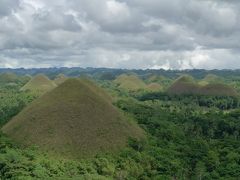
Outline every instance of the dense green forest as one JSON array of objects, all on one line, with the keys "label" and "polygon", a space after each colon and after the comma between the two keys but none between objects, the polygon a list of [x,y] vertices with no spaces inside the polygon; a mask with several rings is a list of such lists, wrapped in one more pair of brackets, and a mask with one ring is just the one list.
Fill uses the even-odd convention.
[{"label": "dense green forest", "polygon": [[[23,147],[15,142],[4,134],[0,132],[0,179],[46,179],[50,178],[57,179],[145,179],[223,179],[238,179],[240,174],[240,97],[222,96],[190,95],[171,95],[165,92],[149,92],[142,90],[135,92],[130,92],[118,88],[114,83],[112,78],[108,78],[111,74],[102,73],[102,76],[95,77],[95,82],[106,89],[114,98],[114,105],[120,109],[127,117],[136,121],[146,134],[146,138],[140,139],[129,138],[128,142],[128,146],[115,153],[100,153],[93,158],[72,159],[51,157],[48,153],[41,151],[37,146],[27,147]],[[16,85],[10,86],[3,82],[0,88],[0,126],[2,126],[37,97],[29,91],[20,91],[20,89],[27,81],[19,81]],[[223,81],[229,84],[233,83],[236,88],[240,88],[235,79],[229,80],[229,78]],[[201,73],[198,71],[194,74],[204,74],[205,70]]]}]

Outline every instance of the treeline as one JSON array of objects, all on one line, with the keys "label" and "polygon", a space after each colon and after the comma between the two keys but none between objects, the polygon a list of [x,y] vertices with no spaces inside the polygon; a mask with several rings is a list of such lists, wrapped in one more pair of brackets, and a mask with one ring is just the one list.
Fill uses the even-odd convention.
[{"label": "treeline", "polygon": [[141,101],[145,101],[150,100],[155,101],[153,100],[170,101],[176,102],[176,101],[180,102],[184,105],[193,104],[200,106],[206,107],[210,108],[215,107],[220,109],[223,110],[235,109],[240,107],[240,99],[239,97],[229,96],[217,96],[197,95],[177,95],[169,94],[161,92],[156,92],[152,93],[146,93],[140,96],[137,96],[136,98]]},{"label": "treeline", "polygon": [[36,96],[28,92],[21,92],[13,90],[0,90],[0,127],[3,125],[14,116],[18,113],[28,104],[34,99],[36,98]]}]

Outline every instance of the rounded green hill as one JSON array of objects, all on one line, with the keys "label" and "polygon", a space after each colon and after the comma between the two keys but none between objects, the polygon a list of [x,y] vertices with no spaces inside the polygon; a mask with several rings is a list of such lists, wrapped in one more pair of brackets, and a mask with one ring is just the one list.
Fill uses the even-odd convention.
[{"label": "rounded green hill", "polygon": [[29,77],[25,75],[26,76],[22,75],[17,75],[13,73],[9,72],[5,72],[7,73],[1,73],[0,76],[0,84],[11,85],[16,84],[20,84],[28,82],[30,78]]},{"label": "rounded green hill", "polygon": [[193,94],[206,95],[225,96],[238,96],[238,94],[234,88],[221,83],[209,83],[205,85],[201,84],[199,84],[190,76],[183,76],[179,78],[168,88],[167,92],[171,94],[179,94],[177,95],[186,94]]},{"label": "rounded green hill", "polygon": [[139,78],[135,75],[129,75],[123,74],[119,76],[113,81],[119,86],[117,87],[119,87],[126,90],[131,91],[136,91],[141,89],[145,89],[146,88],[146,84]]},{"label": "rounded green hill", "polygon": [[56,76],[54,80],[54,83],[57,85],[59,85],[64,82],[69,78],[63,74],[60,74]]},{"label": "rounded green hill", "polygon": [[193,93],[198,92],[198,88],[199,88],[197,84],[195,82],[193,78],[193,77],[186,75],[182,76],[181,76],[168,88],[167,92],[171,94],[195,94]]},{"label": "rounded green hill", "polygon": [[209,95],[222,96],[220,95],[229,96],[238,96],[238,95],[237,91],[233,88],[227,85],[219,83],[214,83],[216,84],[207,84],[206,86],[200,87],[200,93],[205,95]]},{"label": "rounded green hill", "polygon": [[39,75],[34,76],[30,81],[21,88],[22,91],[24,91],[28,90],[36,93],[40,93],[41,94],[51,90],[55,88],[56,86],[57,85],[46,76],[42,74],[37,74]]},{"label": "rounded green hill", "polygon": [[106,95],[102,89],[88,80],[68,79],[56,88],[37,99],[16,116],[2,128],[3,132],[10,136],[17,142],[26,146],[37,145],[42,149],[48,151],[49,153],[60,154],[66,157],[74,157],[93,156],[101,152],[113,152],[125,146],[129,137],[138,138],[143,137],[143,131],[134,122],[128,121],[118,109],[113,106],[110,100],[106,98]]},{"label": "rounded green hill", "polygon": [[0,83],[3,83],[16,82],[19,78],[16,74],[8,72],[0,74]]},{"label": "rounded green hill", "polygon": [[160,84],[156,83],[151,83],[147,85],[147,91],[153,92],[162,91],[163,88],[162,88]]},{"label": "rounded green hill", "polygon": [[203,85],[207,85],[213,83],[214,84],[219,83],[223,83],[223,82],[222,78],[214,74],[207,74],[203,79],[199,81],[199,84],[205,86]]}]

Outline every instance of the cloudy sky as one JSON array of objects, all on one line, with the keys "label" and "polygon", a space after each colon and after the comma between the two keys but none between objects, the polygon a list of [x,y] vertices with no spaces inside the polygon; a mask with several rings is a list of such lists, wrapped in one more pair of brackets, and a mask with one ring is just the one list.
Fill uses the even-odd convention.
[{"label": "cloudy sky", "polygon": [[34,67],[74,67],[78,66],[83,67],[139,68],[189,69],[194,68],[217,69],[233,69],[240,68],[240,2],[236,0],[127,0],[0,0],[0,67],[16,68],[21,67],[29,68]]}]

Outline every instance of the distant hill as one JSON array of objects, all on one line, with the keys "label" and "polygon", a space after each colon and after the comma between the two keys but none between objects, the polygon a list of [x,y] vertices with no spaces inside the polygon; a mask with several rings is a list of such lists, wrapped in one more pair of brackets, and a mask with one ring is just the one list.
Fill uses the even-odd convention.
[{"label": "distant hill", "polygon": [[9,72],[0,74],[0,82],[3,83],[10,83],[17,82],[19,79],[17,75],[13,73],[7,73]]},{"label": "distant hill", "polygon": [[155,83],[152,83],[148,84],[146,89],[149,91],[154,92],[161,91],[163,88],[159,85],[161,84]]},{"label": "distant hill", "polygon": [[195,83],[193,77],[185,75],[180,77],[168,88],[167,92],[171,94],[193,94],[197,92],[198,92],[198,90],[199,86]]},{"label": "distant hill", "polygon": [[56,76],[54,80],[53,80],[56,85],[59,85],[68,79],[67,76],[64,75],[64,74],[60,74]]},{"label": "distant hill", "polygon": [[147,77],[146,81],[149,82],[155,82],[160,81],[164,78],[161,76],[153,75],[149,75],[151,76]]},{"label": "distant hill", "polygon": [[224,84],[222,84],[218,83],[220,84],[215,83],[217,84],[209,84],[205,86],[201,87],[200,88],[200,94],[209,95],[218,95],[222,96],[220,95],[231,96],[236,96],[238,95],[237,91],[233,88],[229,86]]},{"label": "distant hill", "polygon": [[132,137],[137,138],[144,137],[143,132],[134,122],[128,121],[118,109],[113,106],[110,100],[106,98],[106,94],[103,89],[97,86],[91,81],[83,79],[68,79],[56,88],[37,99],[5,125],[2,130],[17,142],[27,146],[36,144],[42,149],[47,151],[50,153],[67,157],[78,157],[93,156],[102,152],[113,152],[118,150],[127,144],[128,137]]},{"label": "distant hill", "polygon": [[119,76],[114,80],[114,84],[115,82],[119,87],[129,91],[136,91],[141,89],[145,89],[147,87],[143,80],[142,80],[135,75],[131,75],[123,74]]},{"label": "distant hill", "polygon": [[113,80],[117,77],[113,74],[115,73],[109,72],[104,72],[100,74],[99,79],[104,80]]},{"label": "distant hill", "polygon": [[152,75],[147,78],[147,82],[161,82],[167,80],[165,79],[169,79],[161,75]]},{"label": "distant hill", "polygon": [[238,95],[235,89],[231,87],[221,83],[208,83],[205,85],[201,85],[196,82],[191,76],[182,76],[176,80],[168,89],[167,92],[171,94],[193,94],[212,95],[217,95],[232,96],[236,96]]},{"label": "distant hill", "polygon": [[164,76],[160,75],[154,75],[154,74],[150,76],[146,79],[147,84],[148,83],[156,83],[160,84],[160,85],[162,89],[166,89],[172,82],[172,79],[170,79]]},{"label": "distant hill", "polygon": [[26,83],[30,78],[27,76],[22,75],[20,76],[10,72],[8,72],[0,74],[0,84],[9,84],[9,85],[13,84]]},{"label": "distant hill", "polygon": [[213,83],[215,84],[218,83],[223,83],[223,82],[222,78],[216,75],[212,74],[209,74],[207,75],[201,80],[199,82],[200,85],[205,85]]},{"label": "distant hill", "polygon": [[224,79],[230,79],[233,77],[240,77],[240,70],[206,70],[202,69],[182,70],[175,70],[153,69],[148,69],[144,70],[140,69],[136,69],[130,70],[126,69],[122,69],[100,68],[91,68],[71,67],[73,68],[62,67],[58,68],[54,67],[55,68],[36,68],[22,69],[24,68],[16,69],[10,69],[0,68],[0,73],[11,72],[16,74],[21,75],[29,74],[33,76],[37,74],[42,73],[47,75],[50,77],[54,77],[59,74],[61,73],[66,75],[69,77],[77,77],[82,74],[86,74],[98,79],[99,77],[100,79],[102,74],[105,74],[103,78],[101,79],[111,80],[115,79],[115,77],[121,74],[125,74],[134,73],[142,77],[149,77],[149,75],[163,76],[170,79],[173,79],[179,76],[179,74],[189,74],[195,78],[197,79],[201,79],[205,77],[205,76],[209,74],[213,74],[218,76]]},{"label": "distant hill", "polygon": [[56,84],[52,81],[46,76],[42,74],[37,74],[39,75],[34,76],[30,81],[21,88],[22,91],[24,91],[28,90],[36,93],[40,93],[41,94],[53,89],[54,88],[56,87]]},{"label": "distant hill", "polygon": [[194,83],[195,81],[195,79],[190,75],[183,75],[179,77],[179,79],[178,77],[176,81],[178,82],[187,83]]}]

